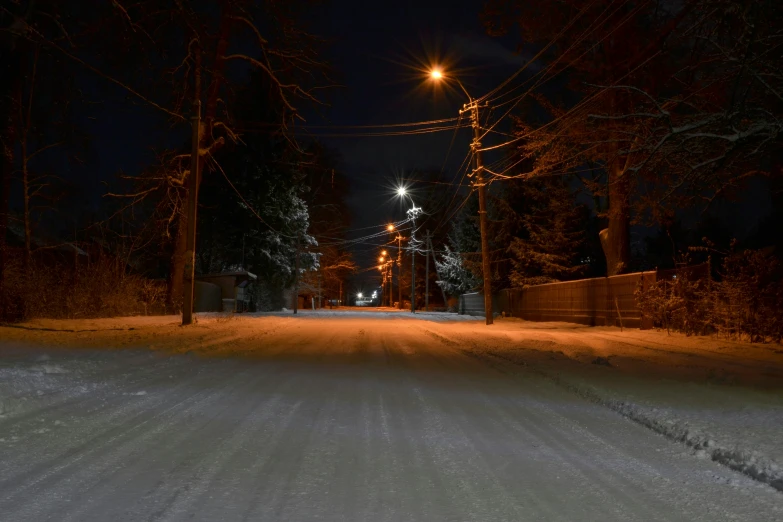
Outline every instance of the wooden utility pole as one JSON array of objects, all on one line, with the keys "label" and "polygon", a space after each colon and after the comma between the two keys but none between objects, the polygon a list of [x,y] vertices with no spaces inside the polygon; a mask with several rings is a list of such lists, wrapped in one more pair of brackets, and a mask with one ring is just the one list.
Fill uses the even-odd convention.
[{"label": "wooden utility pole", "polygon": [[297,235],[296,242],[295,267],[295,271],[293,295],[293,314],[297,314],[298,310],[298,286],[300,263],[300,241],[298,233]]},{"label": "wooden utility pole", "polygon": [[482,254],[483,284],[485,307],[485,316],[487,325],[493,324],[491,273],[489,258],[489,252],[487,232],[486,187],[483,171],[483,165],[481,155],[479,107],[478,101],[472,99],[460,113],[470,110],[474,137],[471,148],[475,157],[475,180],[474,185],[478,188],[481,246]]},{"label": "wooden utility pole", "polygon": [[194,293],[195,249],[197,209],[200,169],[199,162],[200,120],[201,104],[199,99],[193,102],[193,113],[191,117],[192,127],[192,146],[190,168],[188,184],[187,230],[184,275],[184,291],[182,325],[190,325],[193,321],[193,309]]},{"label": "wooden utility pole", "polygon": [[429,311],[428,303],[429,293],[429,262],[430,248],[429,250],[430,239],[431,239],[429,230],[427,230],[425,235],[427,243],[425,254],[425,311]]},{"label": "wooden utility pole", "polygon": [[[411,260],[412,264],[411,279],[411,313],[415,313],[415,249],[413,245],[413,238],[408,242],[411,246]],[[414,229],[415,227],[415,221],[414,223]]]},{"label": "wooden utility pole", "polygon": [[401,275],[402,267],[401,246],[402,236],[398,233],[397,237],[398,243],[398,258],[397,262],[398,268],[398,290],[399,298],[398,303],[398,307],[401,311],[403,307],[402,298],[402,286]]}]

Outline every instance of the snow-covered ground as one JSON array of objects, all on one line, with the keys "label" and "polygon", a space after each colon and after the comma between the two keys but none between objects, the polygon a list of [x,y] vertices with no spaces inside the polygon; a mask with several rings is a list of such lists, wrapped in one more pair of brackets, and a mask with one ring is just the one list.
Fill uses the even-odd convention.
[{"label": "snow-covered ground", "polygon": [[783,348],[778,345],[755,345],[650,332],[501,319],[489,328],[473,318],[446,314],[343,309],[292,314],[201,315],[196,325],[182,329],[177,317],[61,321],[41,320],[0,330],[0,520],[482,520],[783,520]]}]

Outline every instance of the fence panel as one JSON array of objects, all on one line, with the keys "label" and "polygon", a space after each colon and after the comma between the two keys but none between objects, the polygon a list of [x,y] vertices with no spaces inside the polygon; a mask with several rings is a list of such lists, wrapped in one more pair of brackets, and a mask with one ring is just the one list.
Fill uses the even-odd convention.
[{"label": "fence panel", "polygon": [[[564,321],[594,326],[613,325],[635,328],[650,327],[647,321],[643,321],[634,294],[639,285],[648,285],[655,282],[656,276],[655,272],[641,272],[610,277],[579,280],[538,285],[520,289],[509,289],[499,292],[496,297],[497,312],[526,319],[532,321]],[[483,313],[483,303],[478,303]]]}]

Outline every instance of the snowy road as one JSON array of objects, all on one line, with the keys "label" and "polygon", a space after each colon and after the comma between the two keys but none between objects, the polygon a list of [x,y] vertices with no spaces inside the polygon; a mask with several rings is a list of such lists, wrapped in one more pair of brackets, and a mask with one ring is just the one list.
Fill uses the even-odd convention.
[{"label": "snowy road", "polygon": [[[0,416],[0,519],[4,521],[253,521],[262,520],[539,521],[652,521],[783,521],[783,494],[712,461],[698,458],[683,445],[669,440],[603,406],[585,400],[525,367],[472,354],[449,338],[453,325],[394,316],[348,317],[247,319],[241,328],[223,328],[223,334],[197,342],[212,347],[211,356],[173,355],[163,350],[82,350],[5,346],[3,367],[27,386],[6,399],[7,414]],[[169,348],[178,342],[175,330],[158,335]],[[248,322],[256,320],[265,326],[254,331]]]}]

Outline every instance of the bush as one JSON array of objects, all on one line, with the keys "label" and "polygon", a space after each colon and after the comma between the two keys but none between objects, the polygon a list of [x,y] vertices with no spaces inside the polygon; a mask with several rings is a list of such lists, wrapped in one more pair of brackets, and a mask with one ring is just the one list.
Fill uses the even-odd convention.
[{"label": "bush", "polygon": [[36,255],[29,266],[24,266],[22,256],[15,252],[9,258],[5,274],[5,292],[6,307],[5,316],[0,319],[7,321],[21,321],[37,318],[91,318],[130,315],[164,314],[165,283],[126,273],[124,266],[115,259],[104,257],[92,262],[69,262],[54,256]]},{"label": "bush", "polygon": [[715,285],[714,296],[713,323],[718,333],[729,337],[746,338],[752,342],[780,342],[783,337],[783,281],[780,263],[770,250],[746,250],[741,252],[731,252],[724,260],[721,272],[721,281]]},{"label": "bush", "polygon": [[708,278],[693,278],[687,269],[679,270],[673,279],[659,280],[647,289],[638,288],[635,295],[642,314],[653,319],[654,324],[659,327],[683,332],[689,335],[703,335],[713,333],[727,338],[757,342],[780,342],[783,337],[783,271],[778,260],[770,250],[748,250],[737,252],[733,250],[724,256],[719,274],[719,280],[713,281]]},{"label": "bush", "polygon": [[703,335],[711,332],[711,326],[709,320],[709,280],[692,278],[688,272],[684,270],[679,272],[671,280],[665,279],[657,281],[646,290],[640,286],[635,293],[637,303],[643,315],[652,318],[654,325],[671,330],[681,331],[688,335]]}]

